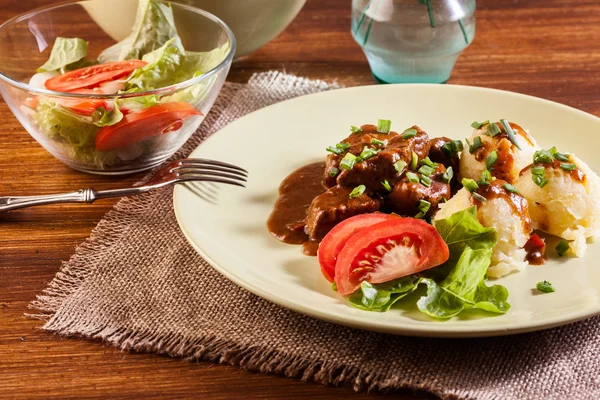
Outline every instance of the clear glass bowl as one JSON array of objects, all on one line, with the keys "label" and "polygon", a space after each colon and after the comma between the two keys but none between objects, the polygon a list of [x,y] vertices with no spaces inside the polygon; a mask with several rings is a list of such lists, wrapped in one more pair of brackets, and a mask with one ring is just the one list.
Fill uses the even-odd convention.
[{"label": "clear glass bowl", "polygon": [[[174,19],[183,46],[187,51],[206,52],[229,43],[229,50],[224,60],[210,71],[184,82],[150,91],[117,95],[97,94],[82,94],[51,91],[29,82],[38,67],[44,64],[57,37],[80,38],[88,41],[88,58],[95,59],[101,51],[117,42],[101,28],[111,16],[127,3],[137,4],[137,0],[84,0],[40,8],[11,19],[0,26],[0,93],[21,124],[42,146],[63,163],[77,170],[99,174],[126,174],[148,169],[161,163],[175,153],[197,129],[211,108],[223,85],[235,53],[236,45],[234,35],[225,23],[210,13],[187,5],[172,3]],[[52,120],[40,107],[57,104],[62,105],[76,104],[88,101],[103,101],[110,106],[118,99],[122,102],[150,99],[151,95],[153,100],[165,104],[176,98],[187,98],[188,110],[180,120],[165,126],[160,124],[149,127],[150,132],[142,134],[145,139],[108,151],[96,150],[96,134],[101,129],[89,124],[79,124],[68,116]],[[195,95],[168,97],[187,90]],[[91,10],[109,10],[103,13],[94,12],[94,17],[89,16]]]}]

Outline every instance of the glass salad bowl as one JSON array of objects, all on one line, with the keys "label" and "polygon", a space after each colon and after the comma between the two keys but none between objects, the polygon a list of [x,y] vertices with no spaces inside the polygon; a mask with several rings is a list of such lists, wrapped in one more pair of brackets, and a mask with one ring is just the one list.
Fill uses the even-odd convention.
[{"label": "glass salad bowl", "polygon": [[[85,172],[100,174],[127,174],[151,168],[173,155],[198,128],[212,106],[223,85],[235,53],[236,43],[231,30],[219,19],[206,11],[186,5],[153,0],[82,0],[40,8],[14,18],[0,25],[0,93],[23,127],[47,150],[66,165]],[[103,7],[115,13],[126,4],[137,6],[137,14],[128,21],[131,28],[128,35],[115,39],[102,29],[97,16],[90,17],[89,10]]]}]

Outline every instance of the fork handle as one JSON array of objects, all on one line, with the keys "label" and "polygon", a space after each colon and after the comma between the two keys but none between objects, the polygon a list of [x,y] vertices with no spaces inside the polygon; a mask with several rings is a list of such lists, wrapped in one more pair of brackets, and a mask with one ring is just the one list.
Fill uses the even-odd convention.
[{"label": "fork handle", "polygon": [[138,187],[98,191],[91,188],[82,189],[75,192],[59,194],[32,196],[20,196],[0,197],[0,212],[4,212],[29,207],[43,205],[62,203],[92,203],[98,199],[136,195],[147,191],[151,188],[147,186],[143,187]]}]

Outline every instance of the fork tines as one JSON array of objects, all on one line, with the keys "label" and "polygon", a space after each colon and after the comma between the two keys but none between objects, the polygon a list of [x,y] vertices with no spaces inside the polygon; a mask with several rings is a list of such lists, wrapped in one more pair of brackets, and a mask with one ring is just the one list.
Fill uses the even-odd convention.
[{"label": "fork tines", "polygon": [[176,174],[178,180],[187,181],[202,181],[222,183],[245,187],[241,182],[247,182],[247,171],[234,165],[217,161],[202,159],[183,159],[178,161],[176,165],[171,168],[170,172]]}]

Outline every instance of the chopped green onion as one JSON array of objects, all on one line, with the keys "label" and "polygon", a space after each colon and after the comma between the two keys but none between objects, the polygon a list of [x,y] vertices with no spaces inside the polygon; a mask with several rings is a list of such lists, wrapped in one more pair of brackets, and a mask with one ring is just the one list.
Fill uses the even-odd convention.
[{"label": "chopped green onion", "polygon": [[442,176],[442,180],[446,183],[450,183],[450,182],[453,177],[453,169],[452,167],[448,167]]},{"label": "chopped green onion", "polygon": [[418,155],[413,151],[411,154],[411,160],[410,169],[414,171],[415,170],[417,169],[418,163]]},{"label": "chopped green onion", "polygon": [[393,164],[393,165],[398,174],[402,174],[406,168],[407,167],[407,163],[405,161],[401,160],[400,160]]},{"label": "chopped green onion", "polygon": [[332,290],[336,292],[338,291],[337,285],[335,281],[333,282],[332,283]]},{"label": "chopped green onion", "polygon": [[470,192],[473,192],[479,188],[478,184],[472,179],[467,178],[463,178],[461,181],[462,185]]},{"label": "chopped green onion", "polygon": [[422,165],[418,170],[418,172],[425,176],[431,176],[435,170],[435,169],[427,165]]},{"label": "chopped green onion", "polygon": [[562,239],[557,245],[555,248],[559,256],[560,257],[564,256],[570,248],[569,243],[569,242],[564,239]]},{"label": "chopped green onion", "polygon": [[332,146],[330,146],[326,148],[326,151],[328,151],[337,155],[341,155],[343,152],[344,151],[340,149]]},{"label": "chopped green onion", "polygon": [[423,200],[419,200],[418,207],[418,208],[420,212],[414,217],[417,218],[421,218],[425,216],[429,210],[431,206],[431,204],[429,201]]},{"label": "chopped green onion", "polygon": [[362,132],[362,128],[355,126],[350,126],[351,133],[355,134],[360,133]]},{"label": "chopped green onion", "polygon": [[372,138],[371,143],[371,144],[384,146],[385,144],[386,146],[386,142],[385,141],[381,141],[375,138]]},{"label": "chopped green onion", "polygon": [[531,168],[531,173],[534,175],[545,175],[545,168],[542,166],[534,166],[532,167]]},{"label": "chopped green onion", "polygon": [[576,164],[572,163],[561,163],[560,166],[560,168],[566,171],[572,171],[576,169],[577,168]]},{"label": "chopped green onion", "polygon": [[510,140],[517,148],[517,149],[521,150],[521,148],[518,143],[517,140],[516,136],[512,128],[506,119],[501,119],[500,121],[504,128],[504,129],[508,136]]},{"label": "chopped green onion", "polygon": [[330,177],[334,177],[338,175],[339,171],[340,172],[338,168],[334,167],[330,169],[329,174]]},{"label": "chopped green onion", "polygon": [[511,193],[516,194],[520,194],[518,190],[512,185],[508,183],[505,183],[503,186],[505,190],[506,190]]},{"label": "chopped green onion", "polygon": [[391,121],[389,120],[379,119],[377,125],[377,129],[376,127],[377,132],[382,133],[389,133],[391,128]]},{"label": "chopped green onion", "polygon": [[479,129],[483,126],[489,124],[490,122],[491,121],[487,120],[483,122],[479,122],[475,121],[471,124],[471,127],[476,128],[474,129]]},{"label": "chopped green onion", "polygon": [[494,165],[498,160],[498,155],[496,150],[494,150],[487,156],[485,160],[486,168],[488,169],[492,169]]},{"label": "chopped green onion", "polygon": [[490,171],[486,169],[486,170],[483,171],[481,177],[481,181],[488,182],[492,180],[492,176]]},{"label": "chopped green onion", "polygon": [[419,181],[419,176],[414,173],[409,171],[409,172],[406,173],[406,176],[409,181],[409,182],[414,183],[418,183]]},{"label": "chopped green onion", "polygon": [[430,188],[432,181],[429,177],[425,176],[421,176],[420,183],[425,186]]},{"label": "chopped green onion", "polygon": [[340,168],[347,170],[352,170],[356,161],[357,161],[357,157],[353,154],[351,153],[347,153],[342,159],[340,162]]},{"label": "chopped green onion", "polygon": [[346,150],[350,147],[350,144],[346,142],[336,143],[335,147],[329,146],[326,150],[333,153],[337,155],[340,155]]},{"label": "chopped green onion", "polygon": [[430,167],[435,168],[437,167],[437,164],[432,161],[431,161],[429,157],[426,157],[420,161],[420,165],[426,165]]},{"label": "chopped green onion", "polygon": [[560,152],[555,152],[554,154],[554,158],[559,161],[566,162],[570,161],[569,156],[569,154],[559,153]]},{"label": "chopped green onion", "polygon": [[441,148],[448,157],[452,157],[457,154],[459,153],[457,152],[463,151],[463,145],[462,141],[458,140],[451,140],[451,141],[443,145]]},{"label": "chopped green onion", "polygon": [[404,139],[409,139],[417,135],[417,130],[413,128],[408,128],[410,129],[407,129],[403,132],[402,137]]},{"label": "chopped green onion", "polygon": [[541,188],[545,187],[549,182],[544,176],[538,175],[533,175],[533,180],[535,184]]},{"label": "chopped green onion", "polygon": [[540,163],[552,163],[553,161],[553,157],[550,151],[544,150],[539,150],[534,153],[533,159],[533,163],[537,164]]},{"label": "chopped green onion", "polygon": [[353,189],[349,195],[350,198],[355,198],[360,196],[365,192],[366,188],[366,186],[364,185],[359,185]]},{"label": "chopped green onion", "polygon": [[448,200],[444,197],[441,198],[441,203],[446,203]]},{"label": "chopped green onion", "polygon": [[361,161],[364,160],[366,160],[376,155],[380,152],[380,150],[376,150],[365,146],[364,147],[362,151],[359,156],[358,156]]},{"label": "chopped green onion", "polygon": [[476,192],[472,192],[472,195],[474,199],[482,203],[483,204],[487,203],[487,199],[483,196]]},{"label": "chopped green onion", "polygon": [[541,292],[544,293],[550,293],[555,291],[551,283],[547,281],[544,280],[543,282],[538,282],[536,285],[536,289]]},{"label": "chopped green onion", "polygon": [[492,123],[488,125],[487,134],[488,135],[492,137],[494,137],[499,134],[501,133],[501,131],[499,127],[498,127],[496,123]]},{"label": "chopped green onion", "polygon": [[387,180],[383,180],[381,183],[384,188],[385,189],[390,192],[392,191],[392,188],[390,184]]},{"label": "chopped green onion", "polygon": [[469,146],[469,150],[470,154],[472,154],[482,146],[483,146],[483,143],[480,136],[476,136],[473,140],[473,144],[470,144]]}]

